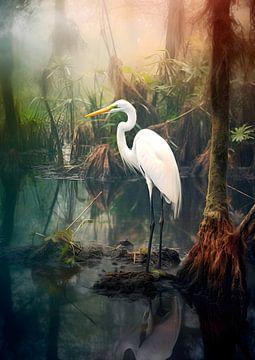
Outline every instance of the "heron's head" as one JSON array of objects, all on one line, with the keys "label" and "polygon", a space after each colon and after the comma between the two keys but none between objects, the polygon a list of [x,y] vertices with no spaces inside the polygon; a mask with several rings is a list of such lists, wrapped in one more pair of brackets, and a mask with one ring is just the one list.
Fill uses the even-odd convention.
[{"label": "heron's head", "polygon": [[122,99],[116,101],[110,105],[89,114],[85,115],[85,117],[89,117],[98,116],[96,115],[118,112],[128,112],[133,106],[127,101]]}]

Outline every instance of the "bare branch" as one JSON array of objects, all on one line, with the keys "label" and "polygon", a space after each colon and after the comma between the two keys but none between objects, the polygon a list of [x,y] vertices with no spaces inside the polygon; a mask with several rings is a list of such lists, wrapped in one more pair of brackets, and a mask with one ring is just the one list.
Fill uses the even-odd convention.
[{"label": "bare branch", "polygon": [[195,106],[189,110],[173,118],[167,120],[163,122],[153,125],[152,125],[148,128],[155,129],[159,129],[164,126],[183,117],[196,110],[199,109],[204,112],[210,116],[210,114],[202,108],[203,103]]},{"label": "bare branch", "polygon": [[67,230],[73,226],[71,225],[74,225],[81,216],[90,208],[93,204],[103,193],[103,191],[102,191],[97,194],[97,195],[90,203],[72,222],[66,229]]},{"label": "bare branch", "polygon": [[255,203],[239,225],[238,230],[242,238],[246,239],[247,237],[255,232]]}]

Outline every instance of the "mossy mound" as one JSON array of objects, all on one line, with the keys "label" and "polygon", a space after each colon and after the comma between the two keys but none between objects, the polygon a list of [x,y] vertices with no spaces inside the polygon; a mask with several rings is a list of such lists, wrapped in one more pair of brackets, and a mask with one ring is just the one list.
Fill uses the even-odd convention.
[{"label": "mossy mound", "polygon": [[143,271],[136,272],[134,271],[107,273],[101,279],[94,284],[94,290],[102,294],[109,296],[130,295],[135,297],[143,295],[148,296],[154,295],[160,291],[168,290],[173,287],[173,284],[176,280],[175,276],[159,270],[154,270],[153,272],[147,273]]}]

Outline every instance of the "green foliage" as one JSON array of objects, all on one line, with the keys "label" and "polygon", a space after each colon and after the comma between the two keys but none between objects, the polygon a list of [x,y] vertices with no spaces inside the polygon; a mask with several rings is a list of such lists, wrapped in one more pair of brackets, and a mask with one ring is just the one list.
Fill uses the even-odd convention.
[{"label": "green foliage", "polygon": [[45,106],[42,101],[42,98],[37,96],[32,99],[27,105],[27,103],[23,104],[23,106],[20,113],[21,115],[22,123],[36,122],[38,125],[41,124],[45,123],[45,122],[47,115],[45,108]]},{"label": "green foliage", "polygon": [[93,112],[99,109],[103,106],[103,97],[104,93],[103,88],[98,88],[100,89],[92,89],[94,90],[86,89],[85,91],[85,95],[86,99],[83,98],[83,102],[87,113]]},{"label": "green foliage", "polygon": [[[33,150],[39,150],[38,156],[45,154],[46,156],[46,150],[50,150],[50,128],[47,119],[47,115],[46,110],[41,97],[36,96],[32,100],[25,97],[19,99],[19,103],[20,129],[20,134],[22,146],[23,151],[25,152]],[[38,161],[38,158],[32,157],[30,162]]]},{"label": "green foliage", "polygon": [[203,57],[193,57],[188,61],[181,61],[176,59],[170,58],[165,50],[161,50],[147,57],[150,62],[148,66],[149,71],[143,71],[139,72],[131,67],[124,67],[123,70],[129,77],[131,82],[138,91],[150,102],[156,107],[161,119],[162,118],[176,117],[182,111],[185,105],[194,106],[201,102],[209,68],[207,59]]},{"label": "green foliage", "polygon": [[[130,67],[124,67],[123,71],[131,83],[144,98],[155,106],[161,118],[174,118],[182,112],[185,105],[194,106],[201,102],[201,98],[204,92],[204,87],[208,70],[208,65],[206,60],[201,58],[193,59],[189,62],[185,62],[167,57],[165,51],[161,51],[147,58],[152,59],[150,71],[138,71]],[[119,122],[127,120],[123,113],[114,113],[108,119],[103,125],[100,117],[92,121],[93,129],[96,142],[108,143],[113,148],[117,147],[116,140],[116,129]],[[104,95],[102,89],[99,92],[99,87],[94,87],[94,91],[86,91],[86,98],[84,102],[87,113],[92,112],[100,108],[104,105]],[[133,137],[134,134],[127,133],[127,141],[129,144],[129,136]]]},{"label": "green foliage", "polygon": [[251,125],[243,124],[242,126],[238,127],[237,127],[233,130],[231,130],[231,140],[234,142],[240,143],[246,141],[255,139],[255,126]]},{"label": "green foliage", "polygon": [[63,230],[59,230],[50,235],[45,238],[45,241],[49,241],[50,240],[55,243],[60,242],[62,241],[68,243],[66,244],[71,244],[72,242],[72,238],[73,234],[71,230],[69,229],[65,229]]},{"label": "green foliage", "polygon": [[56,57],[52,59],[47,69],[47,75],[46,79],[47,85],[47,98],[57,126],[59,135],[63,142],[65,136],[70,141],[73,135],[75,125],[79,112],[79,108],[80,102],[82,102],[80,94],[80,84],[81,78],[75,79],[72,63],[72,57],[64,56],[60,58]]},{"label": "green foliage", "polygon": [[60,244],[61,246],[60,256],[63,261],[67,264],[72,266],[75,262],[76,258],[76,253],[77,249],[80,250],[73,240],[73,231],[70,229],[62,229],[64,230],[59,230],[50,235],[45,238],[45,241],[51,241],[54,243]]},{"label": "green foliage", "polygon": [[[138,71],[130,67],[123,67],[123,71],[135,88],[144,98],[150,104],[156,107],[160,120],[175,117],[180,114],[187,103],[196,103],[200,100],[208,67],[206,60],[199,58],[194,58],[190,61],[181,61],[167,57],[165,51],[160,51],[148,57],[151,61],[146,70]],[[95,73],[92,85],[88,86],[88,79],[77,75],[73,60],[70,56],[51,58],[46,70],[46,97],[56,125],[61,147],[65,142],[72,143],[75,126],[82,120],[85,113],[92,112],[111,102],[112,96],[106,93],[107,89],[104,85],[106,79],[104,71]],[[30,73],[26,73],[24,69],[15,76],[18,80],[17,102],[19,107],[20,120],[23,128],[22,136],[28,145],[25,150],[32,148],[46,149],[53,160],[56,155],[56,147],[48,114],[46,110],[44,99],[41,94],[40,77],[33,83]],[[111,115],[110,119],[102,124],[103,117],[94,118],[91,122],[91,132],[94,136],[92,141],[96,143],[108,143],[111,147],[116,148],[116,132],[117,124],[121,121],[125,121],[125,115],[118,113]],[[81,142],[75,145],[88,149],[83,145],[84,138],[81,137]],[[127,134],[127,143],[133,137],[134,133]]]},{"label": "green foliage", "polygon": [[[81,82],[81,86],[80,101],[85,109],[82,114],[82,116],[89,113],[93,112],[101,108],[108,103],[105,100],[105,88],[102,84],[102,78],[101,80],[102,75],[100,72],[96,72],[94,76],[93,83],[93,87],[89,88],[88,86],[84,86],[83,82]],[[95,143],[102,143],[107,142],[106,140],[108,136],[109,128],[108,130],[107,126],[102,125],[102,119],[105,119],[105,114],[103,117],[99,116],[88,120],[92,125],[92,127]]]},{"label": "green foliage", "polygon": [[181,112],[184,106],[189,104],[192,106],[200,102],[203,95],[206,78],[208,71],[208,64],[206,59],[200,58],[193,58],[190,62],[186,62],[170,58],[167,55],[165,51],[161,51],[147,58],[152,60],[151,64],[156,70],[154,84],[150,84],[152,92],[154,92],[157,99],[156,104],[159,114],[163,117],[172,117]]},{"label": "green foliage", "polygon": [[138,71],[135,69],[129,66],[123,66],[122,69],[124,74],[128,75],[130,78],[131,82],[135,85],[136,82],[145,82],[145,84],[149,85],[153,85],[155,82],[155,78],[153,74],[154,73],[143,71]]}]

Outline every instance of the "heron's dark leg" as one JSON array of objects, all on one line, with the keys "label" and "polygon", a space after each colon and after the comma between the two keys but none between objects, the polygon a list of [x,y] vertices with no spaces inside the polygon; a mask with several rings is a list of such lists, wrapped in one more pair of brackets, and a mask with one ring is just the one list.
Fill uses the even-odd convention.
[{"label": "heron's dark leg", "polygon": [[164,202],[163,195],[161,198],[161,212],[159,221],[160,227],[160,231],[159,248],[159,255],[158,264],[158,268],[161,269],[161,263],[162,247],[162,237],[163,233],[164,217],[164,207],[163,209]]},{"label": "heron's dark leg", "polygon": [[153,194],[151,194],[150,201],[150,234],[148,246],[147,260],[146,265],[146,272],[149,272],[150,259],[151,255],[152,242],[153,234],[155,226],[154,210],[153,203]]}]

